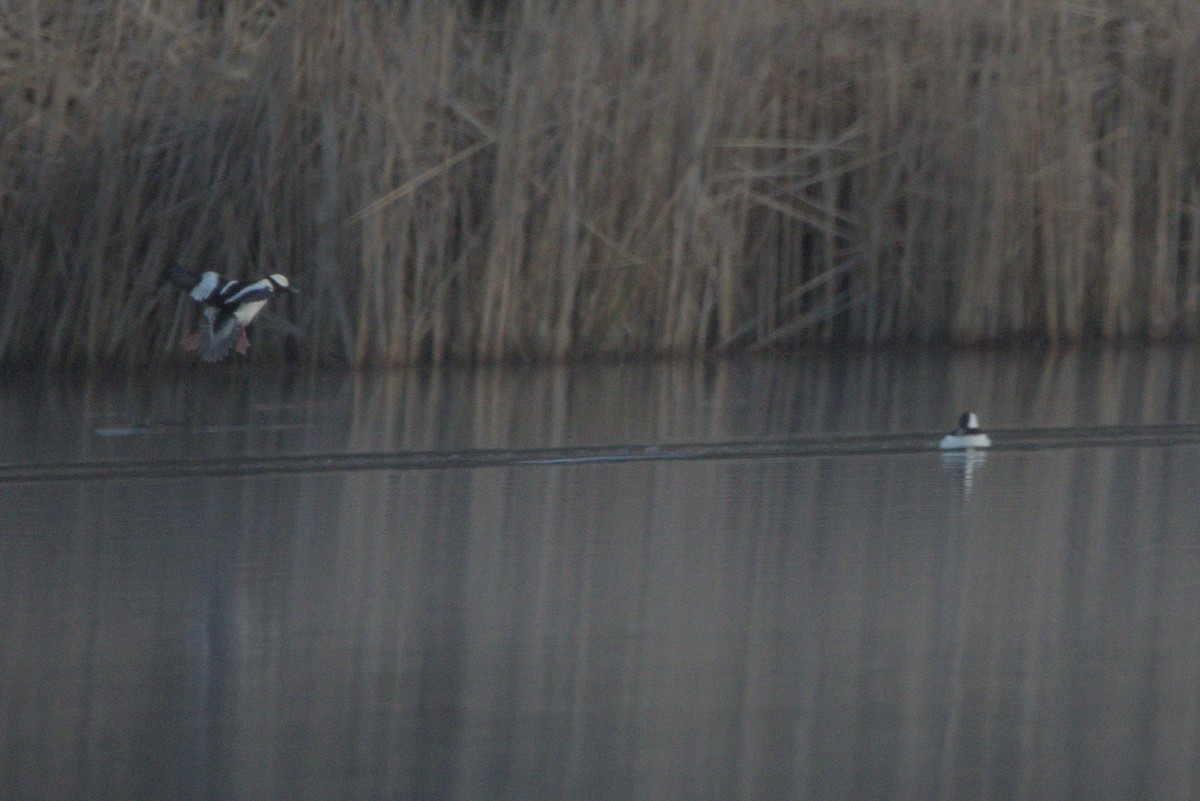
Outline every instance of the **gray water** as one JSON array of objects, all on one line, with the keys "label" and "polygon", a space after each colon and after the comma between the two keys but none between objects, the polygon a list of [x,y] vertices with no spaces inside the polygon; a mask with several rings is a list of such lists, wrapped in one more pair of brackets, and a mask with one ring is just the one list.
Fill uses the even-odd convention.
[{"label": "gray water", "polygon": [[[707,364],[604,364],[567,368],[289,374],[207,367],[119,379],[8,377],[0,390],[0,799],[249,799],[1195,799],[1200,792],[1200,352],[1166,347],[1097,351],[812,356]],[[939,455],[933,444],[964,408],[978,411],[997,446],[971,457]]]}]

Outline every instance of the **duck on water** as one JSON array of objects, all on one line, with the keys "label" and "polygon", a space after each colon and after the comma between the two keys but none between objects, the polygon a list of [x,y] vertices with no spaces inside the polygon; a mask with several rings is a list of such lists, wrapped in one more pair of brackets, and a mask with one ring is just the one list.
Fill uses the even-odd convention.
[{"label": "duck on water", "polygon": [[939,449],[948,450],[978,448],[988,448],[991,444],[991,438],[980,429],[977,416],[972,412],[963,412],[959,418],[957,427],[941,439]]}]

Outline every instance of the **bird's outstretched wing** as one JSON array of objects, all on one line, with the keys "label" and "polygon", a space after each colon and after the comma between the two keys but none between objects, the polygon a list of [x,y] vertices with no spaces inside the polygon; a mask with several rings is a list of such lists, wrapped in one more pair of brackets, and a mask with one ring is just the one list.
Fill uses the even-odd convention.
[{"label": "bird's outstretched wing", "polygon": [[271,289],[262,282],[258,282],[251,284],[242,284],[229,287],[228,294],[223,287],[219,302],[221,306],[230,307],[260,301],[265,301],[271,297],[272,293]]},{"label": "bird's outstretched wing", "polygon": [[198,352],[202,361],[211,363],[220,361],[227,357],[240,337],[243,325],[234,315],[227,313],[218,313],[206,316],[206,323],[202,328],[199,335]]},{"label": "bird's outstretched wing", "polygon": [[214,305],[224,305],[226,301],[221,293],[229,294],[231,286],[240,286],[245,282],[225,281],[218,273],[211,271],[200,272],[188,269],[175,262],[164,271],[164,278],[185,291],[198,303]]},{"label": "bird's outstretched wing", "polygon": [[171,261],[164,270],[163,275],[164,282],[169,282],[183,290],[189,292],[201,281],[201,273],[184,267],[176,261]]}]

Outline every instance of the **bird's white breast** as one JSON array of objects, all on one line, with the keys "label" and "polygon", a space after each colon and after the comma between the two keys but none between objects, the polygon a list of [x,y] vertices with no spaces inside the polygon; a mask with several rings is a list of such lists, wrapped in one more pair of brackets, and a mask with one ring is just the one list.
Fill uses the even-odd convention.
[{"label": "bird's white breast", "polygon": [[234,317],[244,326],[248,325],[252,319],[256,316],[266,303],[266,300],[245,303],[240,305],[234,313]]},{"label": "bird's white breast", "polygon": [[952,433],[947,435],[940,441],[939,446],[942,450],[957,449],[965,449],[986,448],[991,446],[991,439],[986,433],[980,432],[972,434],[956,434]]}]

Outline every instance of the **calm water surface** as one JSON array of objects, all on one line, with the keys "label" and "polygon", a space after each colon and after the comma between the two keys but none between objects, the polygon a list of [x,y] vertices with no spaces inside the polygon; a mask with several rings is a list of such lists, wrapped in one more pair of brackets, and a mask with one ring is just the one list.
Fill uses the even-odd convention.
[{"label": "calm water surface", "polygon": [[[1200,785],[1200,353],[1174,347],[1110,351],[795,357],[701,365],[649,364],[443,372],[281,374],[209,368],[119,379],[7,378],[0,388],[0,799],[260,799],[1197,799]],[[932,446],[965,407],[977,410],[997,442],[984,458],[944,458]]]}]

